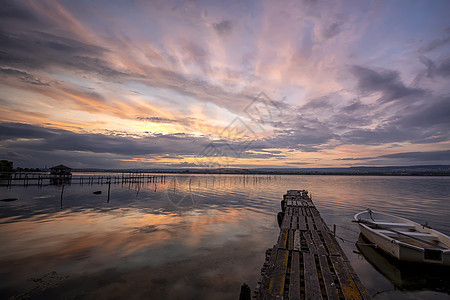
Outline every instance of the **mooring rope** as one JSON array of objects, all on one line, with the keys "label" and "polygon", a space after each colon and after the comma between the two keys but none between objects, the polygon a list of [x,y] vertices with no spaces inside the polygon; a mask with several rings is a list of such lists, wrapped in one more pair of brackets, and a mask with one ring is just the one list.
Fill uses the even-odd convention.
[{"label": "mooring rope", "polygon": [[381,245],[388,244],[392,243],[392,241],[388,241],[383,243],[378,244],[368,243],[364,243],[356,242],[349,240],[343,238],[343,237],[336,235],[334,236],[338,238],[344,243],[344,242],[348,242],[354,244],[365,246],[372,246],[376,248],[377,248]]},{"label": "mooring rope", "polygon": [[342,228],[353,232],[356,233],[361,233],[358,231],[354,230],[354,229],[339,225],[336,225],[336,227]]},{"label": "mooring rope", "polygon": [[347,242],[354,243],[354,241],[351,241],[343,238],[343,237],[337,235],[333,235],[336,237],[342,240],[342,242]]},{"label": "mooring rope", "polygon": [[[392,243],[392,241],[387,241],[379,244],[367,243],[362,243],[349,240],[342,237],[336,234],[334,236],[338,238],[344,243],[346,242],[359,245],[366,246],[371,246],[377,248],[381,245],[388,244]],[[338,227],[336,224],[336,227],[342,228],[358,234],[361,232],[355,230],[354,229],[339,225]]]}]

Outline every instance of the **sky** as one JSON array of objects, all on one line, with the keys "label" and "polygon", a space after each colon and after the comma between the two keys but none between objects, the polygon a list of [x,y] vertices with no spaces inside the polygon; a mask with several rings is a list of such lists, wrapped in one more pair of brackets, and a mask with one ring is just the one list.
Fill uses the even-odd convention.
[{"label": "sky", "polygon": [[14,166],[42,168],[62,163],[73,168],[207,168],[211,167],[248,168],[297,168],[450,164],[450,1],[440,1],[185,1],[6,1],[0,7],[0,159],[13,160]]}]

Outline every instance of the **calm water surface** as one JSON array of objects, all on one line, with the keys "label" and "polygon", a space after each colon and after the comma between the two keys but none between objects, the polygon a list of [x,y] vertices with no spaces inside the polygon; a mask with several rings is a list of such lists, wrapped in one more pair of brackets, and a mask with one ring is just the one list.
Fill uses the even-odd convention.
[{"label": "calm water surface", "polygon": [[[134,184],[111,184],[111,201],[107,201],[108,184],[73,184],[64,186],[63,207],[59,206],[62,186],[25,186],[0,187],[1,198],[19,198],[12,202],[0,202],[0,298],[7,299],[11,297],[40,299],[57,298],[97,299],[101,298],[164,299],[238,299],[241,283],[246,282],[254,289],[264,258],[266,249],[273,246],[279,233],[276,217],[283,194],[290,189],[308,189],[325,222],[330,226],[336,224],[340,243],[364,285],[375,299],[448,299],[450,292],[450,277],[448,270],[419,270],[395,266],[373,253],[373,249],[357,248],[355,244],[359,237],[358,227],[350,221],[355,213],[368,208],[392,213],[421,223],[426,221],[434,228],[450,236],[450,177],[317,176],[172,175],[167,173],[165,182]],[[100,196],[92,193],[99,190],[103,191]]]}]

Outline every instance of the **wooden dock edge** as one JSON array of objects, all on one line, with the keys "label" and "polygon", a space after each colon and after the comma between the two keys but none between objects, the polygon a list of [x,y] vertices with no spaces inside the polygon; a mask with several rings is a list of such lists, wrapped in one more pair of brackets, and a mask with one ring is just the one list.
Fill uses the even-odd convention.
[{"label": "wooden dock edge", "polygon": [[306,190],[289,190],[283,197],[281,204],[282,211],[278,215],[278,220],[280,227],[280,233],[276,244],[267,250],[265,260],[261,272],[261,276],[251,298],[241,292],[241,300],[254,299],[372,299],[353,269],[347,257],[331,231],[325,223],[313,203],[311,197]]}]

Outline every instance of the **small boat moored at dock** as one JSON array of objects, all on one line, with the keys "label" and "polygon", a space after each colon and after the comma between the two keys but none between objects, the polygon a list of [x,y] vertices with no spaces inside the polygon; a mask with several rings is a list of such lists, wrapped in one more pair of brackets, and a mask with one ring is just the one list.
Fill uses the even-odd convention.
[{"label": "small boat moored at dock", "polygon": [[369,209],[359,213],[354,216],[354,222],[357,222],[362,234],[372,243],[389,255],[401,261],[425,263],[450,266],[450,237],[433,229],[426,225],[414,222],[407,219],[384,213],[373,211]]}]

